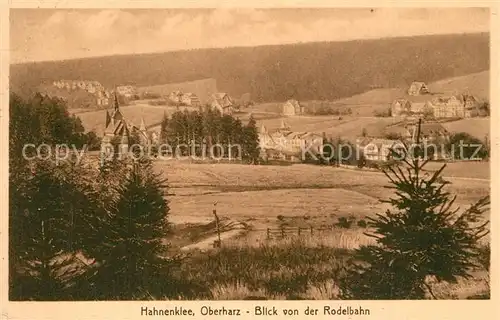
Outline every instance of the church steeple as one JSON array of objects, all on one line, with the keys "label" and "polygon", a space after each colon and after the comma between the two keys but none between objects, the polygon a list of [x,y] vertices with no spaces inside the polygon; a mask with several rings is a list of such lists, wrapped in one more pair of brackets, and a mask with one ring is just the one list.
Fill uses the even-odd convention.
[{"label": "church steeple", "polygon": [[106,128],[108,127],[111,121],[111,118],[109,113],[107,109],[106,112]]},{"label": "church steeple", "polygon": [[118,112],[119,112],[119,103],[118,101],[117,90],[115,86],[114,95],[114,109],[115,113]]},{"label": "church steeple", "polygon": [[144,119],[145,118],[141,117],[141,122],[139,130],[142,131],[146,131],[146,128],[145,124]]},{"label": "church steeple", "polygon": [[114,109],[111,117],[112,121],[112,122],[118,120],[123,120],[123,116],[120,111],[119,106],[119,102],[116,88],[115,86],[114,95],[114,100],[113,107]]}]

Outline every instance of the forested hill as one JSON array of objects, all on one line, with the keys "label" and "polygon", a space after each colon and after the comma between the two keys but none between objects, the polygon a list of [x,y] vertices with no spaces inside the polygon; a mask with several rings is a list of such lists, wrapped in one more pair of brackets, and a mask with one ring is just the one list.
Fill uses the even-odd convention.
[{"label": "forested hill", "polygon": [[19,93],[34,89],[41,83],[61,79],[74,79],[97,80],[109,87],[118,84],[154,85],[208,78],[216,79],[218,89],[237,96],[249,91],[255,101],[282,101],[292,97],[303,100],[316,99],[331,100],[349,96],[375,88],[387,88],[403,86],[417,79],[429,82],[473,73],[489,69],[489,33],[474,34],[425,36],[342,42],[329,42],[268,46],[214,49],[203,49],[163,53],[101,57],[84,59],[11,65],[11,89]]}]

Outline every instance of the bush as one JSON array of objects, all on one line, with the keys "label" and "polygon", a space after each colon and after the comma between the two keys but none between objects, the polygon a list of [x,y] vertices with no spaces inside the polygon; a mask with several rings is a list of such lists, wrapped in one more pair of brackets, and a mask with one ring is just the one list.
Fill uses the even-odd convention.
[{"label": "bush", "polygon": [[367,226],[367,222],[363,219],[362,219],[357,222],[357,226],[361,228],[366,228]]},{"label": "bush", "polygon": [[344,217],[339,217],[336,226],[340,227],[341,228],[345,228],[347,229],[351,227],[353,221]]},{"label": "bush", "polygon": [[464,132],[460,132],[451,135],[449,140],[446,146],[447,151],[454,159],[461,160],[466,160],[485,159],[489,157],[489,148],[479,139],[470,135],[470,134]]},{"label": "bush", "polygon": [[391,117],[392,113],[391,109],[390,107],[385,110],[381,111],[379,110],[375,110],[374,112],[374,116],[377,117]]}]

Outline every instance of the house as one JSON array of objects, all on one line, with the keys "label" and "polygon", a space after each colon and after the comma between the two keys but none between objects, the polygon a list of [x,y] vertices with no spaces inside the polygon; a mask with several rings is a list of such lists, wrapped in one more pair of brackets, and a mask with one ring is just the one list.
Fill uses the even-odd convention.
[{"label": "house", "polygon": [[409,100],[405,99],[397,99],[392,103],[391,108],[391,116],[394,117],[398,117],[404,115],[409,114],[411,110],[411,103]]},{"label": "house", "polygon": [[465,118],[465,106],[463,102],[455,96],[442,96],[434,99],[428,102],[428,106],[432,108],[434,117],[437,118],[452,118],[456,117]]},{"label": "house", "polygon": [[[421,124],[420,133],[421,137],[426,141],[435,141],[444,140],[448,139],[450,134],[449,133],[444,127],[442,124],[435,122],[430,122],[432,123],[426,122],[428,123],[423,123]],[[415,128],[414,132],[416,132],[416,123],[412,126]]]},{"label": "house", "polygon": [[97,97],[96,102],[98,106],[104,106],[109,105],[109,98],[105,97]]},{"label": "house", "polygon": [[282,114],[286,116],[292,116],[304,114],[304,107],[300,105],[300,103],[296,100],[291,99],[291,100],[286,101],[282,108],[283,108]]},{"label": "house", "polygon": [[175,104],[179,104],[183,102],[182,101],[183,93],[182,92],[177,90],[172,92],[168,95],[168,100],[173,103]]},{"label": "house", "polygon": [[420,82],[414,81],[410,86],[407,92],[409,94],[407,95],[413,96],[429,94],[431,92],[430,91],[427,86],[424,82]]},{"label": "house", "polygon": [[405,117],[422,118],[427,113],[433,114],[432,107],[428,105],[428,101],[427,98],[416,96],[408,96],[407,98],[403,98],[397,99],[392,103],[391,108],[391,117]]},{"label": "house", "polygon": [[299,154],[302,158],[303,153],[310,152],[313,154],[317,154],[323,151],[322,150],[324,141],[323,136],[315,133],[307,132],[296,132],[292,131],[286,122],[282,121],[281,127],[277,129],[270,131],[264,126],[261,127],[259,131],[259,146],[261,150],[273,150],[274,152],[283,153],[285,158],[295,157]]},{"label": "house", "polygon": [[463,94],[458,97],[459,100],[463,103],[464,107],[464,117],[467,118],[473,117],[479,115],[479,110],[480,104],[478,100],[473,95]]},{"label": "house", "polygon": [[384,162],[388,161],[392,159],[392,154],[391,150],[396,150],[404,147],[401,141],[397,140],[376,138],[365,138],[358,144],[358,148],[360,148],[362,153],[366,160],[371,161],[380,161]]},{"label": "house", "polygon": [[199,98],[193,93],[186,93],[181,95],[181,103],[187,106],[196,107],[200,106],[201,104]]},{"label": "house", "polygon": [[212,95],[210,104],[212,108],[217,110],[223,114],[227,114],[231,115],[233,113],[234,109],[234,103],[231,97],[226,93],[217,93]]},{"label": "house", "polygon": [[[449,138],[449,133],[440,123],[434,122],[422,122],[420,129],[420,136],[421,142],[440,142],[444,141]],[[411,141],[416,142],[417,131],[418,123],[410,123],[403,126],[411,132]]]},{"label": "house", "polygon": [[118,94],[126,97],[129,98],[135,95],[136,94],[136,90],[135,86],[129,85],[125,85],[127,86],[120,86],[116,87],[116,92],[117,90]]}]

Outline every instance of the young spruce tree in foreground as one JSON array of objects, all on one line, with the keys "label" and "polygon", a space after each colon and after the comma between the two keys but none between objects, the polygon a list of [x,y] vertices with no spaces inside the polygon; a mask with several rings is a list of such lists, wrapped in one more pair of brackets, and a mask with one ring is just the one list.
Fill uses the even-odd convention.
[{"label": "young spruce tree in foreground", "polygon": [[344,299],[423,299],[427,297],[437,298],[426,280],[433,278],[439,282],[444,281],[454,284],[459,277],[470,278],[470,272],[472,268],[480,267],[481,248],[478,241],[488,233],[487,225],[489,221],[480,217],[489,207],[489,196],[480,200],[461,213],[456,209],[452,209],[456,197],[443,190],[448,183],[441,178],[445,165],[431,175],[423,170],[428,160],[421,161],[418,157],[406,158],[402,160],[407,167],[395,166],[383,170],[392,185],[387,188],[394,190],[395,198],[381,201],[391,205],[393,209],[369,219],[369,227],[374,231],[367,235],[376,238],[377,245],[361,247],[356,251],[352,269],[347,272],[347,276],[341,281],[342,294]]},{"label": "young spruce tree in foreground", "polygon": [[167,218],[169,210],[167,202],[164,197],[164,181],[150,169],[150,164],[135,163],[123,182],[116,187],[116,197],[112,202],[108,210],[108,215],[102,222],[100,243],[96,243],[96,247],[91,254],[100,263],[96,275],[92,280],[97,288],[94,299],[116,299],[120,300],[143,299],[165,295],[169,285],[160,280],[168,279],[172,260],[165,257],[166,249],[162,243],[162,239],[168,230]]},{"label": "young spruce tree in foreground", "polygon": [[11,231],[16,231],[10,233],[10,258],[13,262],[11,266],[11,285],[10,298],[14,300],[21,299],[48,300],[71,299],[68,289],[70,280],[75,278],[75,254],[79,247],[80,233],[84,227],[86,216],[95,214],[97,210],[96,204],[76,181],[81,173],[73,164],[62,164],[57,166],[46,161],[32,161],[26,169],[30,168],[32,172],[24,172],[15,179],[16,184],[11,185],[10,200],[10,223]]}]

